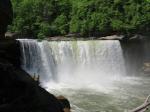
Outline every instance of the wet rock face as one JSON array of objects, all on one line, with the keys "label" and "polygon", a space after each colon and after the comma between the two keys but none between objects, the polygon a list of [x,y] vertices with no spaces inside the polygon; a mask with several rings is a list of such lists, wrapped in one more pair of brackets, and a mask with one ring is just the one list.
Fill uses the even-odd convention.
[{"label": "wet rock face", "polygon": [[147,40],[146,38],[141,40],[142,39],[135,39],[131,40],[133,39],[126,41],[121,41],[121,46],[123,51],[124,61],[125,59],[126,73],[130,76],[139,76],[145,74],[150,74],[150,51],[149,53],[150,45],[150,41],[148,37],[147,36]]},{"label": "wet rock face", "polygon": [[12,23],[13,16],[13,12],[11,2],[10,0],[0,0],[0,36],[1,38],[5,36],[4,35],[7,29],[7,26]]}]

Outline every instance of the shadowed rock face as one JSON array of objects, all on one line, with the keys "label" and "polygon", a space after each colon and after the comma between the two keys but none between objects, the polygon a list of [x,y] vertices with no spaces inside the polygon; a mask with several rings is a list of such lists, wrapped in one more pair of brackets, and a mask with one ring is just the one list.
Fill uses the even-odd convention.
[{"label": "shadowed rock face", "polygon": [[62,112],[61,104],[60,103],[58,99],[53,95],[49,93],[38,85],[36,81],[30,77],[27,73],[20,68],[20,52],[19,45],[16,40],[7,39],[3,39],[8,25],[11,24],[13,16],[12,6],[10,0],[0,0],[0,112]]},{"label": "shadowed rock face", "polygon": [[123,42],[122,40],[121,44],[121,48],[122,46],[125,61],[126,71],[129,76],[139,76],[145,74],[150,74],[149,67],[150,67],[149,62],[150,64],[150,54],[149,50],[150,46],[150,41],[148,37],[142,40],[138,39],[125,41]]},{"label": "shadowed rock face", "polygon": [[5,36],[4,35],[7,29],[7,26],[12,23],[13,16],[13,12],[12,7],[10,0],[0,0],[0,36],[1,38]]},{"label": "shadowed rock face", "polygon": [[6,39],[0,39],[0,112],[62,112],[61,104],[60,103],[56,98],[56,97],[51,94],[39,86],[36,81],[32,78],[24,71],[19,67],[20,59],[20,53],[19,46],[16,40]]}]

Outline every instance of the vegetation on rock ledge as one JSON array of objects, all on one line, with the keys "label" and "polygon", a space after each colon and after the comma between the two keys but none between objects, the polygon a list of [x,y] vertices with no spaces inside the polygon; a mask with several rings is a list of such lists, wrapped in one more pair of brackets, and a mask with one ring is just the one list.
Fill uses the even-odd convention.
[{"label": "vegetation on rock ledge", "polygon": [[102,36],[114,34],[127,34],[144,33],[148,33],[150,30],[149,28],[150,24],[150,3],[145,0],[20,0],[13,0],[14,16],[14,20],[13,25],[9,27],[9,31],[19,32],[26,36],[30,36],[40,38],[51,36],[65,35],[70,33],[74,33],[79,34],[83,36]]}]

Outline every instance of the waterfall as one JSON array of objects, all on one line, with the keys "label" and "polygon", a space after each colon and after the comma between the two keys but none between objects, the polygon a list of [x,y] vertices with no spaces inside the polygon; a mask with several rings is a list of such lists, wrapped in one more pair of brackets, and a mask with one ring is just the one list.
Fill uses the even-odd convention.
[{"label": "waterfall", "polygon": [[122,49],[118,40],[96,41],[42,41],[40,42],[36,40],[25,39],[21,39],[20,42],[22,54],[22,68],[26,71],[31,75],[36,74],[40,75],[41,82],[45,83],[48,82],[63,83],[80,85],[99,84],[103,83],[104,82],[108,82],[109,79],[115,79],[126,74],[125,71],[125,64],[123,56]]}]

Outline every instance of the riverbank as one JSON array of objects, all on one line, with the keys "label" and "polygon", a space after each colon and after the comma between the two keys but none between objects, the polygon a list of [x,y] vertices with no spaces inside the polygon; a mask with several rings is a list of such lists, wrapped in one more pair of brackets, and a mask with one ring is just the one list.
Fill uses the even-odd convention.
[{"label": "riverbank", "polygon": [[[135,34],[131,36],[121,35],[111,35],[99,37],[85,37],[79,36],[76,34],[70,34],[63,36],[59,36],[47,37],[43,39],[38,39],[41,40],[56,41],[75,41],[79,40],[80,41],[95,40],[112,40],[127,41],[134,41],[149,40],[149,38],[150,40],[149,35],[145,35]],[[26,37],[22,35],[18,32],[7,32],[5,35],[6,38],[11,39],[22,39],[26,38]],[[32,37],[28,37],[28,39],[36,39],[38,38]]]}]

